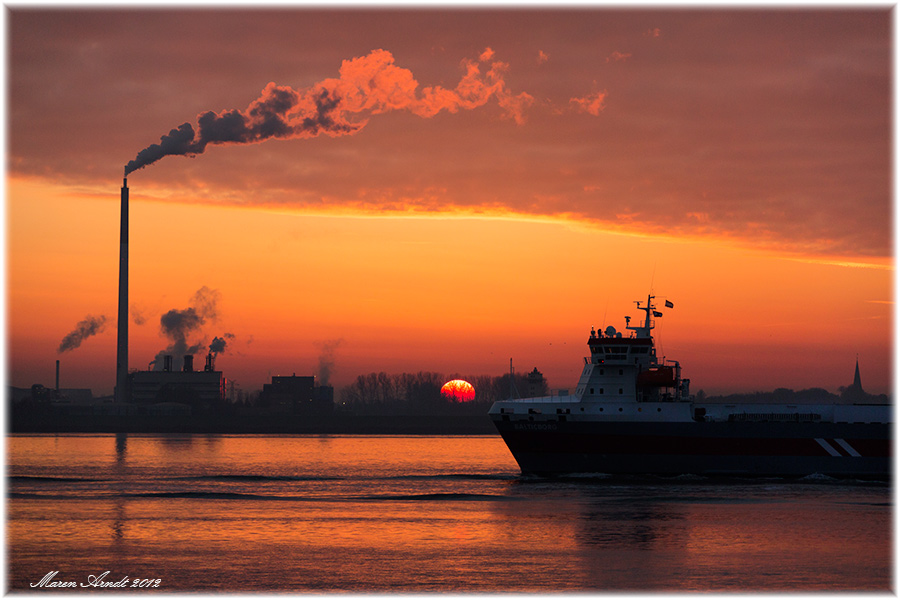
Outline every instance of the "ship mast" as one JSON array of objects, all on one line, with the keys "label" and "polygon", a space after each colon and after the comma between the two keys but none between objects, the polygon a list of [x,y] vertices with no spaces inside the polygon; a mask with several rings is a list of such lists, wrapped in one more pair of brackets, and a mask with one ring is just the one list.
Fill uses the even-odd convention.
[{"label": "ship mast", "polygon": [[647,338],[651,337],[651,331],[655,326],[651,316],[654,312],[655,306],[653,306],[652,301],[656,296],[648,295],[647,303],[645,307],[640,307],[640,301],[635,301],[638,309],[645,311],[646,317],[642,325],[634,327],[630,326],[630,317],[626,316],[626,329],[631,330],[636,332],[636,337],[641,338]]}]

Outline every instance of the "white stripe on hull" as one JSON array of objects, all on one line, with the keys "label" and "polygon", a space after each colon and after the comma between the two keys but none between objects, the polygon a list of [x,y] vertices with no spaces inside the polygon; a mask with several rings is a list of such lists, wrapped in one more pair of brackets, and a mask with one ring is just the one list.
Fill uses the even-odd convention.
[{"label": "white stripe on hull", "polygon": [[835,439],[834,441],[844,449],[848,453],[853,457],[859,457],[862,455],[856,451],[852,446],[843,439]]},{"label": "white stripe on hull", "polygon": [[838,457],[842,454],[832,446],[825,440],[821,438],[815,438],[815,441],[833,457]]}]

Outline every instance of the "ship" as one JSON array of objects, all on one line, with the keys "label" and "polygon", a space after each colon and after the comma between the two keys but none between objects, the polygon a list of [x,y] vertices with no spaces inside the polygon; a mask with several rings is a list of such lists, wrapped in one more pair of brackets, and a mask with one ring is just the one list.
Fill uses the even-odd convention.
[{"label": "ship", "polygon": [[[885,480],[890,478],[893,422],[892,405],[857,402],[814,404],[717,403],[699,400],[690,394],[690,379],[684,378],[679,362],[658,357],[653,331],[663,313],[654,303],[656,296],[648,295],[646,302],[636,301],[637,309],[645,313],[644,321],[632,326],[630,317],[625,317],[625,334],[610,326],[599,332],[592,329],[588,341],[589,353],[573,395],[562,391],[550,396],[496,401],[488,413],[524,475],[552,476],[584,474],[729,477],[825,477]],[[675,308],[673,303],[665,299],[664,309]]]}]

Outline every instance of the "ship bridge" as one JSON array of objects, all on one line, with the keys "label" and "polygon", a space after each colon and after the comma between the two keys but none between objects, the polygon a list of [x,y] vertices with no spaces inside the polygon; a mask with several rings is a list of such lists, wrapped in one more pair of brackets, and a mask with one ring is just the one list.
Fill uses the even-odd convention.
[{"label": "ship bridge", "polygon": [[603,364],[608,362],[638,364],[648,365],[656,362],[656,353],[652,338],[628,338],[603,336],[599,337],[593,335],[587,342],[591,353],[590,359],[585,358],[586,363]]},{"label": "ship bridge", "polygon": [[[600,333],[592,329],[588,342],[590,356],[584,358],[584,367],[576,389],[576,395],[581,401],[600,402],[655,402],[687,399],[689,395],[688,380],[681,380],[680,367],[677,362],[661,364],[657,357],[652,331],[655,327],[654,317],[661,317],[662,313],[657,311],[651,294],[643,306],[640,300],[636,302],[638,309],[645,312],[646,317],[639,325],[631,325],[631,317],[625,316],[626,328],[631,334],[626,338],[611,325]],[[666,301],[665,307],[672,308],[672,302]]]}]

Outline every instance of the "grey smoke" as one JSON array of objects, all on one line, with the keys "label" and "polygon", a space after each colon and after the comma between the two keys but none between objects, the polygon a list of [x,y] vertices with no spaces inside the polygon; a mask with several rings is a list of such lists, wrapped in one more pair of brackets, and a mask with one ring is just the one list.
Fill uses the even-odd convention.
[{"label": "grey smoke", "polygon": [[134,324],[140,326],[145,324],[147,319],[143,312],[132,305],[130,309],[132,320]]},{"label": "grey smoke", "polygon": [[225,351],[227,344],[226,339],[234,339],[234,334],[228,333],[224,333],[222,339],[216,336],[210,344],[209,347],[209,352],[213,354],[214,356]]},{"label": "grey smoke", "polygon": [[325,386],[329,385],[330,378],[334,371],[335,363],[335,351],[343,342],[343,338],[317,343],[321,351],[318,360],[318,370],[319,384]]},{"label": "grey smoke", "polygon": [[164,363],[163,356],[172,354],[175,366],[182,363],[184,355],[198,353],[202,347],[202,342],[190,344],[187,339],[200,330],[207,321],[214,321],[217,317],[217,304],[219,297],[219,292],[204,286],[193,295],[190,307],[183,309],[171,309],[160,317],[160,332],[170,340],[169,346],[157,353],[150,365],[154,370],[162,370]]},{"label": "grey smoke", "polygon": [[103,331],[106,324],[107,318],[104,314],[98,317],[87,315],[84,319],[77,324],[74,330],[66,335],[61,342],[58,348],[58,353],[62,353],[79,347],[84,340]]},{"label": "grey smoke", "polygon": [[172,129],[167,135],[162,136],[160,144],[153,144],[138,153],[137,157],[126,165],[125,170],[126,176],[133,171],[154,162],[167,155],[187,155],[199,153],[194,147],[194,131],[191,123],[184,123],[176,129]]},{"label": "grey smoke", "polygon": [[[301,93],[295,90],[270,83],[262,92],[261,96],[244,111],[233,109],[217,113],[210,111],[198,115],[198,132],[188,121],[163,136],[158,144],[153,144],[141,151],[125,166],[125,176],[168,155],[184,155],[191,156],[203,153],[208,144],[242,144],[255,143],[274,138],[315,137],[322,133],[333,135],[342,135],[354,132],[363,126],[336,119],[333,115],[341,100],[336,92],[323,88],[316,92]],[[300,120],[289,121],[288,113],[302,101],[311,99],[315,109],[313,114]]]}]

